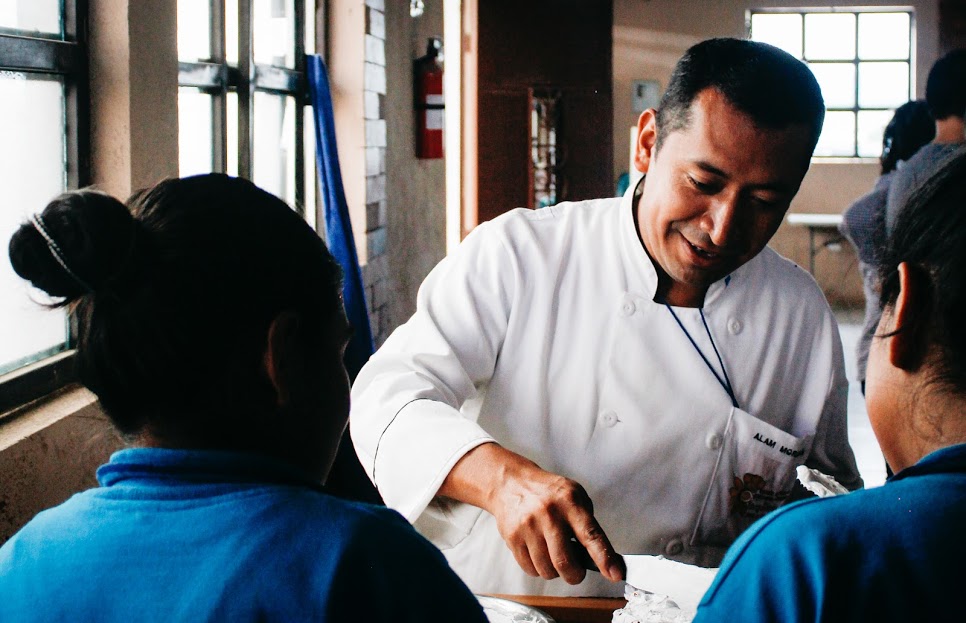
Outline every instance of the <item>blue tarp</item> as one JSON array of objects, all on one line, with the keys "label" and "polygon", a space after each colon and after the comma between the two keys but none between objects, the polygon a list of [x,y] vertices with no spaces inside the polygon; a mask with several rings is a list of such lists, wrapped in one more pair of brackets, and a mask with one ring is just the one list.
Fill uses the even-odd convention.
[{"label": "blue tarp", "polygon": [[374,351],[374,344],[367,309],[364,287],[345,197],[338,157],[332,101],[326,66],[319,55],[307,55],[307,70],[309,93],[314,111],[317,160],[321,197],[323,207],[326,242],[330,251],[343,268],[344,274],[343,296],[346,313],[354,332],[345,352],[345,361],[350,379],[354,380],[359,371]]}]

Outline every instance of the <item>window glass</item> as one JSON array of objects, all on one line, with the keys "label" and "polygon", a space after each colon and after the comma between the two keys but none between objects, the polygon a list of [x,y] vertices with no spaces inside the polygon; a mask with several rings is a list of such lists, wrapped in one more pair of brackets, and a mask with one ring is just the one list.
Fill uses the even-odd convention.
[{"label": "window glass", "polygon": [[822,132],[815,150],[815,156],[855,156],[855,113],[848,111],[827,111]]},{"label": "window glass", "polygon": [[294,50],[295,44],[294,31],[295,25],[294,0],[253,0],[253,31],[254,59],[256,63],[286,67],[290,68],[294,67]]},{"label": "window glass", "polygon": [[863,13],[858,16],[858,57],[863,60],[876,59],[905,59],[909,57],[910,49],[910,17],[908,13]]},{"label": "window glass", "polygon": [[179,90],[178,106],[179,110],[179,175],[184,176],[211,172],[213,168],[213,107],[212,96],[194,88],[182,87]]},{"label": "window glass", "polygon": [[304,180],[305,188],[304,211],[306,221],[314,228],[318,229],[316,209],[317,205],[317,182],[315,130],[314,113],[312,106],[305,106],[303,110],[304,162]]},{"label": "window glass", "polygon": [[178,0],[177,11],[178,59],[185,61],[209,60],[211,56],[211,28],[210,3],[205,0]]},{"label": "window glass", "polygon": [[295,141],[294,98],[257,91],[254,100],[253,182],[260,187],[280,197],[292,206],[295,205],[295,183],[294,151]]},{"label": "window glass", "polygon": [[751,26],[752,39],[773,45],[786,51],[797,58],[801,58],[803,49],[802,16],[798,14],[766,14],[760,13],[752,15]]},{"label": "window glass", "polygon": [[229,64],[234,65],[238,65],[239,60],[238,33],[238,0],[225,0],[225,43],[226,59]]},{"label": "window glass", "polygon": [[239,127],[238,96],[237,92],[228,92],[226,95],[226,115],[227,119],[226,128],[227,157],[226,162],[226,173],[233,176],[238,176],[239,131]]},{"label": "window glass", "polygon": [[859,64],[859,106],[865,108],[895,108],[909,100],[909,64],[904,62],[864,62]]},{"label": "window glass", "polygon": [[316,54],[316,0],[305,0],[305,38],[304,45],[306,54]]},{"label": "window glass", "polygon": [[[819,83],[828,110],[822,138],[815,151],[816,156],[878,157],[881,147],[881,131],[896,107],[909,100],[911,87],[913,23],[911,11],[891,10],[884,13],[873,9],[834,10],[797,9],[792,12],[753,12],[749,24],[751,39],[775,44],[793,54],[800,50],[800,58],[806,62]],[[794,32],[796,22],[804,32],[803,38]],[[853,151],[847,153],[848,144]]]},{"label": "window glass", "polygon": [[872,111],[858,111],[857,125],[858,155],[862,157],[881,157],[883,134],[886,126],[894,114],[893,110],[874,110]]},{"label": "window glass", "polygon": [[45,33],[61,35],[63,31],[61,15],[61,0],[0,0],[0,28],[6,28],[35,33]]},{"label": "window glass", "polygon": [[805,36],[804,57],[809,60],[854,60],[856,49],[856,22],[855,14],[835,14],[816,13],[805,15]]},{"label": "window glass", "polygon": [[66,147],[64,90],[62,82],[13,72],[0,72],[0,133],[7,148],[0,151],[0,173],[3,177],[4,199],[0,212],[0,246],[4,251],[0,256],[0,374],[63,349],[68,341],[68,327],[64,309],[49,310],[38,303],[47,302],[41,293],[31,289],[13,271],[5,248],[11,236],[30,214],[40,212],[50,200],[66,189],[65,151]]},{"label": "window glass", "polygon": [[820,86],[826,107],[831,108],[851,108],[855,106],[855,65],[851,63],[809,63],[809,67],[815,76]]}]

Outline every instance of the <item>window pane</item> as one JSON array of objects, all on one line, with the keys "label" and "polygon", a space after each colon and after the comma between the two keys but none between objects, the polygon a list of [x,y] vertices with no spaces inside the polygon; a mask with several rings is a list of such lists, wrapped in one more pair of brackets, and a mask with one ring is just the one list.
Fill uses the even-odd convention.
[{"label": "window pane", "polygon": [[211,172],[213,168],[213,107],[212,96],[193,88],[181,87],[179,91],[179,175],[184,176]]},{"label": "window pane", "polygon": [[206,60],[211,58],[211,26],[210,5],[209,1],[191,0],[178,0],[177,11],[178,59],[186,61]]},{"label": "window pane", "polygon": [[818,13],[805,15],[805,58],[809,60],[854,60],[856,48],[855,33],[856,23],[854,14],[827,14]]},{"label": "window pane", "polygon": [[225,32],[226,38],[225,43],[226,59],[229,64],[237,65],[239,57],[238,38],[238,0],[225,0]]},{"label": "window pane", "polygon": [[860,59],[908,59],[910,50],[910,18],[908,13],[865,13],[859,15],[858,21],[859,29],[858,50]]},{"label": "window pane", "polygon": [[317,187],[315,126],[313,110],[312,106],[305,106],[303,110],[304,126],[303,132],[304,138],[304,171],[305,201],[304,205],[305,219],[313,228],[317,229]]},{"label": "window pane", "polygon": [[851,63],[809,63],[809,67],[812,71],[820,85],[826,108],[852,108],[855,104],[855,65]]},{"label": "window pane", "polygon": [[304,45],[306,54],[314,54],[316,51],[316,32],[315,28],[316,24],[316,0],[305,0],[305,16],[306,21],[305,30],[305,40]]},{"label": "window pane", "polygon": [[894,114],[892,110],[884,111],[859,111],[858,116],[858,155],[862,157],[880,157],[882,150],[883,134],[886,126]]},{"label": "window pane", "polygon": [[23,74],[0,71],[0,136],[4,137],[0,154],[0,182],[4,190],[4,200],[0,210],[0,276],[0,371],[6,371],[65,348],[68,336],[65,312],[61,309],[49,310],[37,304],[45,299],[43,294],[29,289],[26,283],[12,271],[6,249],[11,236],[29,214],[40,212],[52,198],[63,192],[66,186],[65,163],[65,113],[63,84],[56,80],[29,79]]},{"label": "window pane", "polygon": [[845,111],[828,111],[826,115],[822,132],[815,150],[815,156],[855,156],[855,113]]},{"label": "window pane", "polygon": [[236,92],[228,92],[226,99],[226,114],[227,118],[226,137],[227,148],[226,165],[226,173],[232,176],[238,176],[239,131],[238,112],[238,96]]},{"label": "window pane", "polygon": [[292,206],[295,206],[294,187],[295,173],[294,160],[295,112],[294,97],[280,96],[257,91],[254,98],[253,182],[260,187],[280,197]]},{"label": "window pane", "polygon": [[61,0],[0,0],[0,27],[30,32],[48,33],[62,35],[62,27]]},{"label": "window pane", "polygon": [[879,63],[859,63],[859,106],[863,108],[895,108],[909,100],[909,63],[877,62]]},{"label": "window pane", "polygon": [[254,0],[253,7],[254,58],[256,63],[268,64],[286,67],[294,67],[294,48],[295,44],[294,33],[295,24],[294,13],[294,0]]},{"label": "window pane", "polygon": [[752,14],[751,25],[751,36],[753,40],[771,44],[784,50],[797,58],[802,58],[802,16],[798,14],[760,14]]}]

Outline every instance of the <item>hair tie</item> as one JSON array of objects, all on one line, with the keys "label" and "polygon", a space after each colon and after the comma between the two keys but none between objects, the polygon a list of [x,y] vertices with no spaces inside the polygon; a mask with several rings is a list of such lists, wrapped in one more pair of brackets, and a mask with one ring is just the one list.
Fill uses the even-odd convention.
[{"label": "hair tie", "polygon": [[46,228],[40,216],[35,213],[29,217],[31,223],[41,236],[45,239],[47,246],[53,257],[68,275],[84,288],[85,293],[93,291],[93,288],[76,274],[67,264],[60,248]]}]

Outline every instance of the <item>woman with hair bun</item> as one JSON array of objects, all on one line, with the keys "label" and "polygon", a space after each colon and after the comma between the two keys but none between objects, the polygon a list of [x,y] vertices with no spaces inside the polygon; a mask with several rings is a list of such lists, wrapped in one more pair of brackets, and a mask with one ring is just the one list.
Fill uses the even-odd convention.
[{"label": "woman with hair bun", "polygon": [[332,498],[322,487],[347,422],[349,386],[341,356],[350,332],[341,303],[341,270],[319,238],[284,202],[244,180],[216,174],[164,181],[131,197],[125,205],[106,194],[87,190],[67,193],[22,226],[9,242],[13,270],[64,305],[78,321],[77,369],[80,380],[97,395],[105,412],[129,444],[97,471],[100,487],[80,493],[59,506],[40,513],[0,549],[0,621],[347,621],[361,619],[419,621],[444,613],[456,620],[485,621],[481,607],[438,552],[392,510]]},{"label": "woman with hair bun", "polygon": [[867,621],[886,622],[963,620],[963,562],[966,558],[966,378],[966,156],[965,151],[947,163],[918,189],[899,213],[897,224],[884,250],[879,275],[883,312],[869,354],[866,402],[874,432],[895,474],[883,486],[838,496],[808,500],[784,507],[760,520],[732,545],[716,578],[702,602],[695,621]]}]

